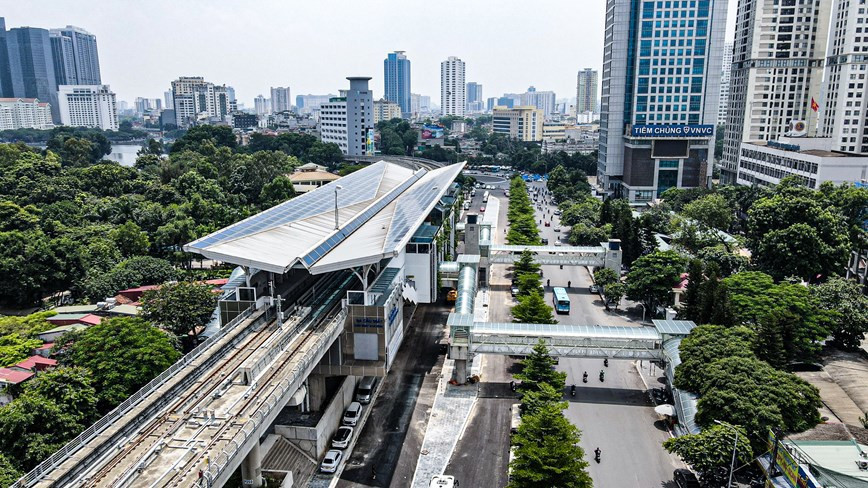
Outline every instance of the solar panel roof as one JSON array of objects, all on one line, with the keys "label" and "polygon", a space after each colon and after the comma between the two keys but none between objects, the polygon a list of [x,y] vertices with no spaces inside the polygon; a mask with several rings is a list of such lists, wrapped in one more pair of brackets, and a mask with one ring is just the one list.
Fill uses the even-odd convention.
[{"label": "solar panel roof", "polygon": [[661,334],[680,335],[688,335],[692,329],[697,325],[694,322],[685,320],[652,320],[655,327]]}]

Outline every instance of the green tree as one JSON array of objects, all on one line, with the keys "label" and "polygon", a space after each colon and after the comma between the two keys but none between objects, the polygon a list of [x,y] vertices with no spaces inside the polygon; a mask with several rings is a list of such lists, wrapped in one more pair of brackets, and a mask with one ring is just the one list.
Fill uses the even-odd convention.
[{"label": "green tree", "polygon": [[0,336],[0,366],[7,367],[15,364],[29,357],[33,349],[40,346],[42,342],[36,339],[26,339],[17,334],[8,334],[10,335]]},{"label": "green tree", "polygon": [[16,482],[24,473],[20,472],[13,464],[7,456],[0,454],[0,486],[10,486]]},{"label": "green tree", "polygon": [[751,359],[755,358],[753,351],[756,335],[753,331],[745,327],[726,327],[715,325],[700,325],[691,330],[690,334],[681,341],[679,347],[681,362],[675,369],[675,386],[680,389],[697,393],[701,392],[706,380],[711,373],[709,369],[718,360],[733,357]]},{"label": "green tree", "polygon": [[112,318],[83,331],[76,341],[70,346],[63,362],[86,368],[91,371],[93,383],[97,389],[101,412],[106,412],[129,396],[167,368],[181,356],[172,337],[140,318]]},{"label": "green tree", "polygon": [[522,382],[522,389],[528,391],[541,391],[542,384],[547,384],[556,391],[564,390],[567,373],[555,371],[556,360],[551,356],[544,340],[540,339],[526,358],[520,361],[523,370],[514,376]]},{"label": "green tree", "polygon": [[109,236],[115,243],[122,256],[126,258],[146,254],[150,245],[148,237],[135,222],[128,221],[111,231]]},{"label": "green tree", "polygon": [[0,336],[4,336],[12,334],[16,334],[22,337],[32,337],[39,333],[50,329],[55,326],[46,320],[49,317],[56,315],[57,311],[44,311],[38,312],[25,316],[6,316],[0,317]]},{"label": "green tree", "polygon": [[190,282],[179,282],[172,284],[166,284],[157,289],[147,291],[142,297],[142,311],[141,316],[154,324],[179,336],[186,336],[205,326],[210,320],[217,303],[217,295],[212,291],[212,287]]},{"label": "green tree", "polygon": [[553,315],[553,310],[551,306],[548,306],[541,295],[537,293],[530,293],[529,295],[517,298],[519,303],[512,308],[513,321],[519,323],[553,324],[557,323]]},{"label": "green tree", "polygon": [[728,231],[734,220],[734,209],[730,207],[724,197],[718,194],[710,194],[693,201],[685,205],[681,213],[687,218],[692,220],[698,224],[700,231],[715,237],[728,251],[730,251],[729,244],[726,240],[718,231]]},{"label": "green tree", "polygon": [[831,326],[830,330],[836,344],[844,349],[851,350],[857,349],[868,329],[868,299],[862,291],[861,285],[854,280],[835,276],[823,283],[812,288],[812,295],[817,304],[829,314]]},{"label": "green tree", "polygon": [[510,464],[512,476],[508,486],[512,488],[550,487],[573,488],[591,488],[592,481],[586,470],[588,464],[584,459],[585,453],[579,445],[581,435],[579,430],[562,415],[562,404],[546,405],[531,415],[525,415],[513,440],[515,446],[515,458]]},{"label": "green tree", "polygon": [[538,384],[538,389],[535,390],[531,389],[523,390],[521,400],[521,409],[522,415],[534,415],[542,409],[551,405],[563,405],[562,408],[566,408],[566,404],[562,402],[563,396],[563,391],[556,389],[548,383],[543,382]]},{"label": "green tree", "polygon": [[656,312],[656,306],[668,303],[673,287],[678,284],[685,264],[685,259],[673,251],[658,251],[638,258],[635,262],[627,277],[627,297],[642,302],[653,317]]},{"label": "green tree", "polygon": [[701,313],[702,291],[705,278],[702,261],[698,259],[692,259],[689,264],[688,271],[688,283],[685,290],[682,305],[681,314],[687,319],[695,322],[700,321]]},{"label": "green tree", "polygon": [[518,277],[520,275],[526,273],[539,274],[541,267],[538,263],[535,262],[535,253],[528,249],[524,249],[521,254],[519,260],[514,263],[513,268],[514,276]]},{"label": "green tree", "polygon": [[617,282],[610,285],[604,289],[604,295],[606,299],[606,307],[610,303],[614,304],[615,309],[618,309],[621,300],[626,294],[626,287],[622,282]]},{"label": "green tree", "polygon": [[120,290],[144,285],[159,284],[175,279],[178,275],[177,271],[168,261],[147,256],[136,256],[121,262],[107,272],[97,269],[89,270],[81,284],[84,295],[94,301],[98,301],[115,295]]},{"label": "green tree", "polygon": [[541,288],[541,279],[539,275],[534,273],[523,273],[518,275],[518,286],[519,290],[518,297],[524,297],[533,294],[541,295],[543,291]]},{"label": "green tree", "polygon": [[[727,483],[730,468],[732,461],[733,447],[736,446],[736,451],[735,467],[750,463],[753,458],[753,453],[745,429],[739,425],[732,427],[714,424],[697,434],[690,434],[665,440],[663,445],[666,450],[681,457],[684,461],[700,474],[700,479],[709,486],[720,486]],[[738,441],[736,445],[736,434],[732,428],[738,429]]]},{"label": "green tree", "polygon": [[619,277],[618,273],[614,270],[606,267],[602,267],[597,269],[594,273],[594,280],[597,285],[604,287],[608,286],[617,282],[619,282]]},{"label": "green tree", "polygon": [[287,176],[277,176],[270,182],[264,185],[258,198],[261,210],[267,209],[291,199],[297,196],[292,183]]}]

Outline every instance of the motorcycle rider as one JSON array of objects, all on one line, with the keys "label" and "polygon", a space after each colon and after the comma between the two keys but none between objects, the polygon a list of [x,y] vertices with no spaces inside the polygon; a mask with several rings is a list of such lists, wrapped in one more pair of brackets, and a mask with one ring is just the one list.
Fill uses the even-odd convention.
[{"label": "motorcycle rider", "polygon": [[575,396],[576,388],[575,384],[574,383],[571,387],[571,395],[574,396]]},{"label": "motorcycle rider", "polygon": [[600,372],[599,377],[601,382],[604,381],[604,370],[601,369]]},{"label": "motorcycle rider", "polygon": [[588,374],[586,370],[583,374],[583,382],[587,383]]},{"label": "motorcycle rider", "polygon": [[597,447],[594,451],[595,455],[595,459],[599,464],[601,456],[601,451],[599,447]]},{"label": "motorcycle rider", "polygon": [[604,361],[604,366],[607,367],[608,367],[609,364],[608,359],[609,358],[605,358]]}]

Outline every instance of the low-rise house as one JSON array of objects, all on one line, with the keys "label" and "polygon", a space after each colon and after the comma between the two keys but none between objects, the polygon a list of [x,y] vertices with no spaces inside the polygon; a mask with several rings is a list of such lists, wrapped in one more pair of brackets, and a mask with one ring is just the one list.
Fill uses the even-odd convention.
[{"label": "low-rise house", "polygon": [[65,313],[63,314],[58,314],[47,318],[46,320],[53,325],[58,326],[72,325],[75,324],[87,326],[97,325],[101,322],[102,318],[94,314],[86,313],[79,313],[75,314],[71,313]]},{"label": "low-rise house", "polygon": [[27,371],[16,370],[9,368],[0,368],[0,405],[5,405],[11,402],[14,397],[13,396],[10,388],[18,385],[30,379],[35,375],[33,372]]},{"label": "low-rise house", "polygon": [[40,372],[57,367],[57,361],[53,359],[42,357],[43,356],[34,355],[8,368],[14,370],[36,372]]},{"label": "low-rise house", "polygon": [[86,329],[90,326],[79,324],[72,324],[68,325],[64,325],[56,327],[38,334],[38,338],[45,342],[54,342],[56,339],[69,332]]}]

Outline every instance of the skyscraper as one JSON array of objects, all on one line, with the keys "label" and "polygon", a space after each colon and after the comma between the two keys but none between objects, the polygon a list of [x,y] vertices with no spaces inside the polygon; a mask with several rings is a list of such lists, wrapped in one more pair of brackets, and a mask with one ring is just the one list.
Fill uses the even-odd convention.
[{"label": "skyscraper", "polygon": [[254,105],[256,114],[261,116],[270,113],[268,101],[264,96],[260,94],[254,100]]},{"label": "skyscraper", "polygon": [[20,98],[37,98],[41,101],[45,101],[51,104],[53,118],[56,123],[60,121],[57,105],[57,86],[50,40],[48,30],[39,28],[25,27],[9,29],[6,37],[13,96]]},{"label": "skyscraper", "polygon": [[441,111],[442,115],[464,116],[466,107],[465,63],[457,57],[451,56],[445,61],[441,62]]},{"label": "skyscraper", "polygon": [[10,64],[7,42],[7,34],[5,26],[5,19],[0,16],[0,97],[9,98],[14,97],[14,94],[11,77]]},{"label": "skyscraper", "polygon": [[467,111],[471,113],[478,113],[483,111],[485,107],[483,101],[482,88],[483,88],[481,84],[474,82],[467,82],[466,87]]},{"label": "skyscraper", "polygon": [[389,53],[384,61],[384,86],[385,99],[399,104],[403,117],[409,117],[411,111],[411,65],[410,61],[406,56],[403,51],[397,51]]},{"label": "skyscraper", "polygon": [[694,187],[707,185],[710,181],[713,161],[714,125],[717,119],[718,98],[726,18],[727,0],[705,0],[664,2],[649,0],[607,0],[602,83],[602,99],[598,165],[598,183],[608,193],[626,197],[632,201],[650,201],[670,187]]},{"label": "skyscraper", "polygon": [[727,42],[724,48],[722,68],[720,88],[720,92],[717,125],[722,125],[726,123],[727,111],[729,103],[729,97],[730,83],[733,55],[733,43]]},{"label": "skyscraper", "polygon": [[206,123],[224,120],[230,109],[230,104],[226,85],[220,86],[204,81],[203,77],[182,77],[172,82],[173,102],[178,127],[188,127],[200,122]]},{"label": "skyscraper", "polygon": [[174,108],[173,95],[171,90],[164,92],[164,103],[165,109],[170,110],[174,110]]},{"label": "skyscraper", "polygon": [[579,71],[577,77],[577,92],[576,111],[577,115],[586,112],[597,112],[598,75],[597,71],[590,68],[586,68]]},{"label": "skyscraper", "polygon": [[755,0],[740,2],[738,7],[723,154],[721,165],[721,182],[734,184],[737,180],[741,142],[746,141],[770,141],[786,134],[794,123],[804,122],[809,135],[814,133],[817,114],[811,110],[811,100],[819,97],[828,35],[829,19],[832,1],[791,0],[775,4]]},{"label": "skyscraper", "polygon": [[291,105],[290,88],[288,87],[271,87],[271,101],[272,111],[275,113],[287,111],[291,110]]},{"label": "skyscraper", "polygon": [[96,37],[85,30],[74,26],[68,26],[60,29],[51,29],[49,33],[54,61],[56,81],[58,85],[68,84],[89,85],[101,85],[101,78]]},{"label": "skyscraper", "polygon": [[532,106],[542,110],[544,118],[549,118],[551,114],[556,111],[556,94],[552,91],[537,91],[534,86],[530,86],[526,92],[520,95],[520,106]]}]

